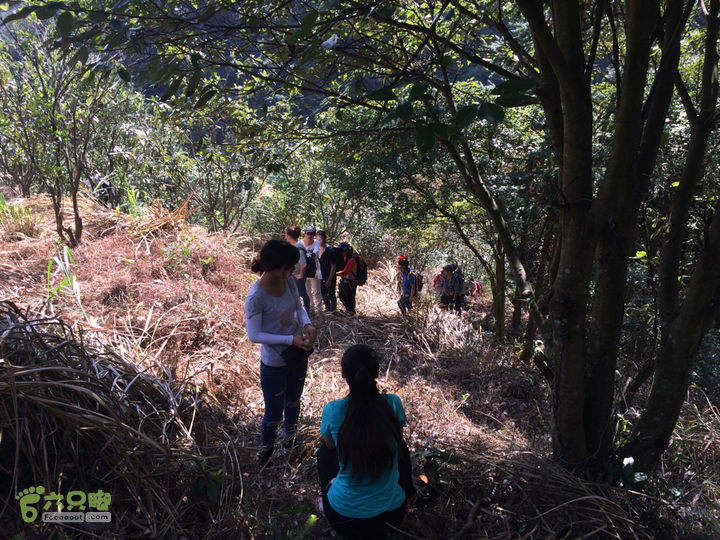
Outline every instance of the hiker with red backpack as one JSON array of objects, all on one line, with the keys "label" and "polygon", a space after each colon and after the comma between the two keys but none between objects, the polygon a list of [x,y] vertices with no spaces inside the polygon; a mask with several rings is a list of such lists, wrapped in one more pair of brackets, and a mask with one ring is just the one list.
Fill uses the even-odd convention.
[{"label": "hiker with red backpack", "polygon": [[401,255],[398,260],[398,266],[401,272],[402,278],[402,295],[397,303],[403,316],[407,311],[412,309],[412,303],[416,297],[418,291],[417,284],[417,274],[410,268],[407,255]]},{"label": "hiker with red backpack", "polygon": [[367,265],[360,255],[355,253],[351,245],[347,242],[340,242],[338,246],[343,256],[343,269],[336,274],[341,278],[338,297],[345,307],[347,314],[355,315],[356,300],[355,302],[357,285],[364,285],[367,278]]}]

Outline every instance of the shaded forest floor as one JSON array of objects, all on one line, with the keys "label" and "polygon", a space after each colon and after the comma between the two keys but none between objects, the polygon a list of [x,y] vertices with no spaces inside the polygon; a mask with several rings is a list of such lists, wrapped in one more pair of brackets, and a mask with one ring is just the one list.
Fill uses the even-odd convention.
[{"label": "shaded forest floor", "polygon": [[[57,255],[52,211],[48,200],[38,196],[23,203],[42,219],[39,238],[26,238],[0,230],[0,300],[12,300],[31,319],[59,317],[74,330],[73,338],[100,352],[108,344],[126,363],[113,359],[116,381],[101,387],[123,404],[135,379],[147,383],[131,405],[138,408],[136,433],[149,429],[142,408],[153,407],[159,431],[165,455],[148,450],[147,458],[131,458],[145,449],[142,441],[129,450],[125,465],[116,470],[109,456],[106,471],[81,470],[80,461],[98,459],[95,451],[79,452],[80,447],[108,454],[114,433],[93,446],[89,426],[64,422],[54,409],[38,407],[38,395],[25,395],[27,430],[18,430],[8,384],[3,385],[0,456],[0,537],[37,538],[332,538],[327,522],[314,516],[318,485],[315,461],[322,406],[346,393],[338,362],[347,346],[361,342],[374,346],[382,355],[380,388],[400,395],[409,417],[405,435],[418,471],[425,471],[432,486],[408,512],[395,538],[491,538],[495,539],[608,538],[710,539],[720,537],[719,477],[720,425],[717,412],[699,400],[687,403],[675,437],[655,477],[630,491],[607,483],[584,482],[555,467],[550,460],[550,406],[547,386],[537,370],[518,361],[513,339],[494,340],[488,330],[489,298],[472,299],[462,318],[437,310],[429,290],[414,312],[404,319],[396,306],[397,276],[391,265],[380,265],[358,291],[358,316],[325,312],[313,320],[319,330],[317,353],[311,357],[301,416],[303,443],[297,450],[277,453],[265,468],[258,467],[259,427],[263,410],[259,381],[259,347],[246,341],[243,301],[256,277],[246,268],[258,243],[251,239],[213,234],[186,224],[183,215],[154,207],[144,216],[130,216],[101,210],[88,200],[82,206],[85,228],[82,245],[72,251],[80,302],[64,288],[48,303],[48,262]],[[62,475],[71,486],[74,474],[113,493],[113,523],[97,528],[22,522],[15,496],[31,484],[59,490]],[[71,355],[57,359],[65,366],[64,385],[79,369]],[[149,482],[153,472],[175,459],[178,465],[159,482]],[[96,373],[108,372],[103,354],[91,354]],[[65,277],[55,263],[50,272],[51,290]],[[17,452],[24,457],[16,467],[9,466]],[[126,381],[125,391],[119,393],[117,379]],[[28,433],[51,433],[34,439]]]}]

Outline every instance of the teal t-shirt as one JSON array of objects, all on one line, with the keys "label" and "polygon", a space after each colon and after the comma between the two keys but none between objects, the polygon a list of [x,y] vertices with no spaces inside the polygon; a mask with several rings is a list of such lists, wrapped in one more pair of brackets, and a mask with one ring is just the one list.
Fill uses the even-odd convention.
[{"label": "teal t-shirt", "polygon": [[[394,455],[393,466],[385,472],[383,476],[371,483],[369,477],[359,481],[351,479],[352,472],[351,465],[344,468],[341,461],[339,474],[333,481],[328,492],[328,499],[333,509],[343,516],[353,518],[370,518],[389,510],[393,510],[401,506],[406,498],[404,490],[399,486],[398,456],[396,448]],[[329,402],[324,408],[322,413],[321,434],[326,437],[330,435],[337,445],[338,432],[347,412],[348,397],[341,400]],[[406,415],[400,398],[394,394],[384,394],[383,396],[388,401],[402,426],[406,426]]]}]

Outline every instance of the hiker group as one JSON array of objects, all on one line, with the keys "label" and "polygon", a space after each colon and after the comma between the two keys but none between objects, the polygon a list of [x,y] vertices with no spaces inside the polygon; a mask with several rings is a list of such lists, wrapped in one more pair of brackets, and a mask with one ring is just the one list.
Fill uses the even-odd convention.
[{"label": "hiker group", "polygon": [[[316,507],[339,533],[354,538],[384,538],[389,531],[387,524],[397,527],[415,496],[419,477],[413,478],[410,455],[402,433],[407,414],[398,395],[380,393],[377,386],[380,360],[375,350],[359,343],[344,351],[341,362],[342,375],[349,387],[346,398],[327,403],[323,409],[320,430],[323,439],[316,454],[321,496],[316,499]],[[298,425],[302,395],[309,361],[318,334],[301,300],[296,274],[302,251],[298,246],[281,240],[269,240],[250,267],[260,276],[248,293],[245,304],[247,335],[251,342],[261,344],[260,382],[265,406],[261,427],[260,466],[268,465],[275,451],[278,426],[284,425],[285,449],[290,450],[299,445]],[[348,263],[353,254],[348,244],[338,246],[345,263],[343,270],[337,273],[341,278],[359,274],[358,262]],[[340,288],[341,302],[351,292],[354,298],[354,289]],[[315,254],[322,268],[322,256],[329,249],[325,243],[325,250]],[[298,238],[294,229],[288,232],[291,238]],[[330,296],[327,278],[325,282],[328,301]]]},{"label": "hiker group", "polygon": [[[450,310],[460,315],[465,296],[473,296],[484,291],[480,282],[472,281],[466,281],[461,270],[454,264],[450,264],[443,267],[441,272],[435,276],[433,283],[440,305],[444,309]],[[413,303],[424,286],[424,278],[423,274],[411,268],[406,255],[401,255],[398,260],[398,265],[402,278],[402,293],[397,303],[403,315],[412,309]]]},{"label": "hiker group", "polygon": [[[327,242],[327,233],[310,225],[303,232],[299,226],[292,226],[285,229],[285,240],[299,250],[299,259],[295,265],[292,273],[299,296],[308,315],[313,316],[319,314],[323,309],[327,312],[337,311],[338,298],[348,314],[354,315],[356,311],[356,299],[357,287],[365,284],[367,280],[367,263],[359,253],[346,241],[339,242],[335,247]],[[482,292],[482,285],[473,281],[466,282],[460,269],[454,263],[443,267],[441,272],[435,277],[433,285],[441,307],[459,315],[462,310],[464,296]],[[422,273],[411,268],[407,255],[401,255],[398,260],[398,266],[402,279],[402,291],[397,303],[402,314],[406,314],[413,306],[424,285],[424,277]]]},{"label": "hiker group", "polygon": [[[327,311],[336,311],[336,279],[340,278],[338,296],[348,313],[354,313],[356,288],[367,280],[367,265],[347,242],[339,242],[337,249],[327,243],[327,234],[310,226],[300,240],[300,227],[287,227],[284,240],[269,240],[250,267],[260,276],[248,293],[245,304],[247,336],[251,342],[261,344],[260,382],[265,408],[260,428],[261,448],[258,458],[261,466],[266,466],[275,454],[278,426],[284,426],[284,448],[289,451],[300,445],[298,426],[303,391],[309,362],[318,333],[308,314],[321,312],[323,302]],[[316,454],[321,494],[316,500],[316,507],[339,533],[356,538],[383,538],[403,519],[407,506],[414,501],[418,486],[423,486],[427,480],[412,476],[412,462],[402,432],[407,416],[398,395],[380,393],[377,386],[380,360],[378,353],[366,345],[357,343],[344,352],[341,362],[342,375],[348,386],[348,396],[328,403],[323,407],[320,431],[323,439]],[[448,264],[436,282],[441,304],[460,313],[464,293],[462,272]],[[410,267],[407,255],[397,260],[402,276],[402,295],[398,302],[402,314],[411,309],[424,283],[424,276]]]},{"label": "hiker group", "polygon": [[302,240],[300,226],[286,227],[285,240],[295,246],[300,254],[292,275],[295,279],[299,295],[306,311],[310,315],[320,314],[323,305],[326,312],[336,312],[338,297],[347,313],[355,315],[356,305],[356,293],[358,285],[364,285],[367,279],[367,264],[348,242],[340,242],[336,248],[327,243],[326,231],[318,230],[313,226],[306,227]]}]

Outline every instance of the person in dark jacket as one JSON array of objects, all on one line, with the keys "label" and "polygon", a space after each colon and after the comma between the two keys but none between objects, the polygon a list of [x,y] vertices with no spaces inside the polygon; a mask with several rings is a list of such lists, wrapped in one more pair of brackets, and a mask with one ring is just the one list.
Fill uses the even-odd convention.
[{"label": "person in dark jacket", "polygon": [[325,231],[321,230],[316,233],[320,244],[318,252],[318,258],[320,263],[321,277],[321,291],[326,312],[335,312],[337,308],[336,285],[336,275],[338,263],[338,256],[337,251],[334,247],[327,243],[327,236]]},{"label": "person in dark jacket", "polygon": [[402,278],[402,294],[397,303],[403,315],[408,311],[412,309],[412,304],[416,297],[417,293],[417,277],[414,271],[410,268],[408,258],[406,255],[401,255],[398,260],[398,266],[401,272]]},{"label": "person in dark jacket", "polygon": [[338,246],[342,254],[343,258],[342,264],[344,269],[336,274],[341,278],[339,288],[339,298],[345,307],[347,314],[355,315],[357,281],[356,268],[357,262],[353,256],[354,252],[353,248],[346,242],[341,242]]}]

